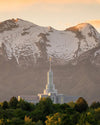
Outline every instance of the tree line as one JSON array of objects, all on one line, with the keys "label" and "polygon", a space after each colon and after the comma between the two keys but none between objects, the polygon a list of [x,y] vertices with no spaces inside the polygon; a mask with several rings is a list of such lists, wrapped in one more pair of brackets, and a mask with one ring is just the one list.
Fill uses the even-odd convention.
[{"label": "tree line", "polygon": [[100,102],[94,102],[89,106],[85,99],[81,97],[74,103],[75,102],[71,102],[63,104],[53,104],[52,100],[48,97],[49,98],[43,98],[35,105],[32,103],[27,102],[21,99],[19,102],[16,97],[13,97],[9,100],[11,101],[5,101],[1,103],[0,104],[0,125],[100,125]]}]

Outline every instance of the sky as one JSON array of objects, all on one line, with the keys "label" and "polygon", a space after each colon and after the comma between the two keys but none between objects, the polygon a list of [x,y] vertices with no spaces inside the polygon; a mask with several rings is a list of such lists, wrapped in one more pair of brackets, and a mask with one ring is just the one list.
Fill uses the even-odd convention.
[{"label": "sky", "polygon": [[77,25],[77,24],[86,22],[92,24],[100,33],[100,0],[0,0],[0,22],[1,22],[8,19],[16,18],[20,18],[34,23],[41,26],[51,26],[59,30],[64,30],[69,27],[72,26]]}]

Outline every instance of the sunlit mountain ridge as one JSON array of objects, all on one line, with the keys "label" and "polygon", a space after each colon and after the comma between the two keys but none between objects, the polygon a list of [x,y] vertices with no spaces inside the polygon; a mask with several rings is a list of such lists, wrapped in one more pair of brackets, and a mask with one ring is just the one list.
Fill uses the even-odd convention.
[{"label": "sunlit mountain ridge", "polygon": [[58,90],[63,93],[70,95],[82,96],[86,97],[89,101],[98,100],[100,94],[99,89],[100,85],[99,81],[100,81],[99,75],[100,71],[100,35],[93,26],[87,23],[78,24],[77,26],[71,27],[63,31],[57,30],[51,27],[42,27],[27,21],[20,19],[11,19],[0,23],[0,76],[0,80],[1,96],[2,94],[1,100],[22,94],[36,94],[40,92],[44,89],[46,82],[46,73],[48,70],[49,65],[48,60],[49,62],[49,57],[52,57],[52,65],[54,72],[54,82]]}]

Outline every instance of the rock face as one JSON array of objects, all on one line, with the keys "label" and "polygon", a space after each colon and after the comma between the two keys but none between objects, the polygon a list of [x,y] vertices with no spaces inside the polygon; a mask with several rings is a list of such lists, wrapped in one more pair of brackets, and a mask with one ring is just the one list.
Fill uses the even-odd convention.
[{"label": "rock face", "polygon": [[42,92],[45,87],[46,83],[46,72],[48,71],[49,65],[48,60],[51,55],[52,59],[52,66],[54,73],[54,82],[59,92],[68,95],[84,96],[89,102],[100,100],[100,91],[99,93],[100,83],[99,84],[100,78],[99,76],[100,72],[100,34],[96,31],[94,27],[89,24],[85,23],[80,24],[74,27],[69,28],[64,31],[60,31],[56,30],[51,27],[41,27],[32,23],[19,19],[11,19],[13,20],[8,20],[0,23],[0,96],[0,101],[7,99],[13,96],[17,96],[23,94],[36,94]]}]

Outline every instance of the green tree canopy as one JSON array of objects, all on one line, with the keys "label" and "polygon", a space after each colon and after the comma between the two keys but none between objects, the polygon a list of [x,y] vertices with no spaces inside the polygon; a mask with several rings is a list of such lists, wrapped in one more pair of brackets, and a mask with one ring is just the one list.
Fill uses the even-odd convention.
[{"label": "green tree canopy", "polygon": [[35,109],[35,105],[31,103],[27,102],[23,100],[20,100],[18,103],[17,107],[23,109],[21,110],[32,111]]},{"label": "green tree canopy", "polygon": [[[53,103],[52,100],[48,97],[47,98],[42,98],[36,107],[37,110],[40,110],[40,112],[41,112],[40,115],[41,115],[42,112],[42,117],[43,119],[42,120],[45,121],[45,119],[47,115],[52,114],[53,113]],[[40,120],[41,120],[41,119]]]},{"label": "green tree canopy", "polygon": [[12,108],[16,108],[17,107],[18,101],[16,97],[12,97],[9,102],[10,107]]},{"label": "green tree canopy", "polygon": [[38,106],[38,110],[39,108],[43,113],[47,115],[53,112],[53,104],[52,100],[48,97],[46,98],[42,98],[40,101],[37,106]]},{"label": "green tree canopy", "polygon": [[47,116],[47,120],[45,121],[46,125],[61,125],[61,114],[59,113],[55,113],[55,114],[51,116]]},{"label": "green tree canopy", "polygon": [[93,102],[90,106],[90,108],[94,108],[92,109],[99,108],[100,106],[100,102]]},{"label": "green tree canopy", "polygon": [[86,111],[88,109],[88,105],[85,99],[81,97],[77,99],[79,100],[76,101],[76,103],[75,107],[76,111],[81,112],[79,113]]},{"label": "green tree canopy", "polygon": [[7,109],[8,107],[8,102],[6,101],[4,101],[2,107],[3,109]]}]

